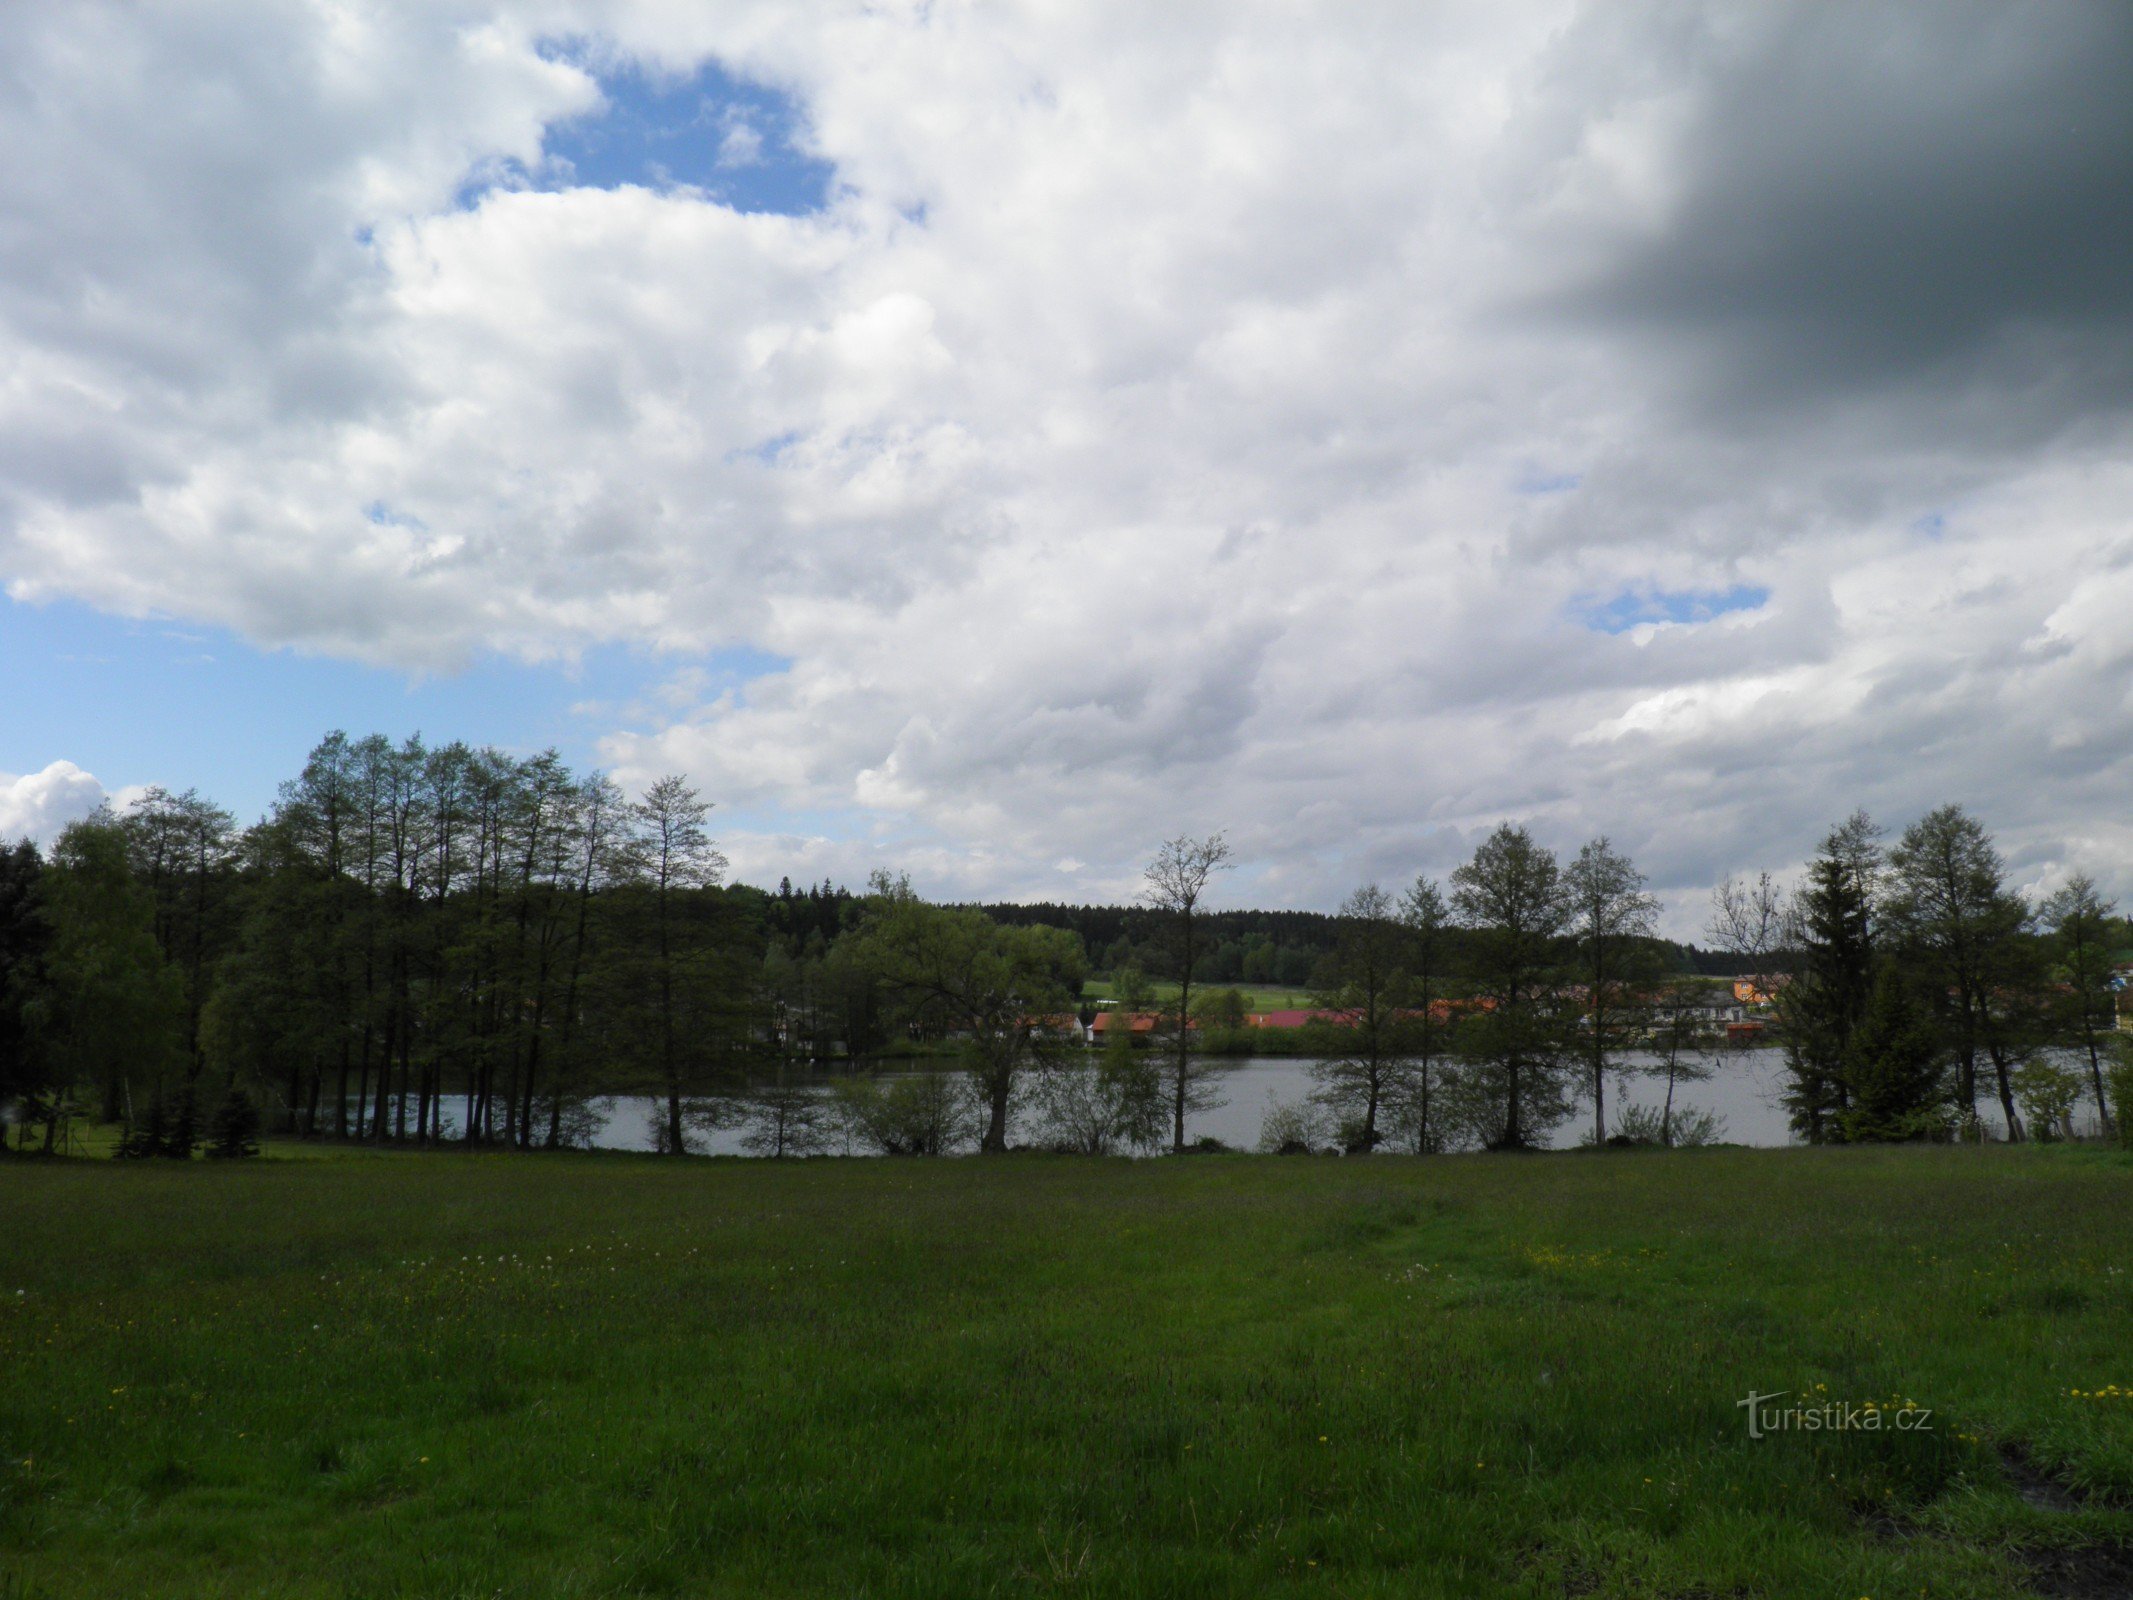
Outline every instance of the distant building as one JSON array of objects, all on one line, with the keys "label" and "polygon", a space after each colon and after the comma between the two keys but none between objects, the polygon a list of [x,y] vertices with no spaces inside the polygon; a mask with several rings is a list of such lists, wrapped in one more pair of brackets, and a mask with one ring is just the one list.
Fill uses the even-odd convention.
[{"label": "distant building", "polygon": [[1781,989],[1786,981],[1783,975],[1743,977],[1735,979],[1732,986],[1734,997],[1744,1005],[1759,1007],[1774,1003],[1777,991]]}]

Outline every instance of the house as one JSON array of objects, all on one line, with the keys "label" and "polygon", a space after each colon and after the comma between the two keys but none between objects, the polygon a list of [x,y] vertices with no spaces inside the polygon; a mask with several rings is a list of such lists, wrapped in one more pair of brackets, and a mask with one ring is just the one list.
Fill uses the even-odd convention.
[{"label": "house", "polygon": [[1106,1009],[1099,1011],[1089,1026],[1089,1043],[1101,1046],[1123,1025],[1130,1039],[1137,1042],[1151,1039],[1157,1028],[1159,1019],[1155,1014],[1142,1012],[1126,1013]]},{"label": "house", "polygon": [[1729,996],[1715,989],[1705,989],[1693,996],[1688,1003],[1688,1008],[1698,1022],[1706,1026],[1730,1025],[1743,1022],[1746,1018],[1746,1002],[1738,995],[1736,986],[1736,994]]},{"label": "house", "polygon": [[1732,986],[1734,997],[1744,1005],[1758,1007],[1773,1004],[1777,993],[1786,981],[1784,974],[1736,978]]}]

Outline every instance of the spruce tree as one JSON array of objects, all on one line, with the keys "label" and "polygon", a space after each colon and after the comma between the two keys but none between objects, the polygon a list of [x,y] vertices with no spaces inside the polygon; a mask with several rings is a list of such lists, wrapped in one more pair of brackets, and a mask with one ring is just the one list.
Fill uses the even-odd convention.
[{"label": "spruce tree", "polygon": [[1843,1136],[1851,1142],[1888,1142],[1918,1139],[1932,1131],[1946,1099],[1945,1056],[1938,1029],[1916,1003],[1894,962],[1883,963],[1863,1015],[1850,1039],[1845,1061],[1848,1102],[1840,1120]]},{"label": "spruce tree", "polygon": [[1778,995],[1789,1081],[1785,1097],[1794,1130],[1813,1143],[1841,1138],[1848,1104],[1848,1062],[1852,1038],[1866,1010],[1873,986],[1876,900],[1882,869],[1879,830],[1862,810],[1831,832],[1807,870],[1806,882],[1794,902],[1788,940],[1798,951],[1798,971]]},{"label": "spruce tree", "polygon": [[224,1160],[249,1158],[259,1155],[260,1114],[250,1098],[240,1089],[233,1085],[215,1113],[210,1126],[210,1141],[206,1153],[210,1159]]},{"label": "spruce tree", "polygon": [[162,1156],[168,1149],[172,1126],[170,1111],[159,1092],[152,1100],[146,1116],[130,1125],[114,1153],[121,1159],[143,1159]]},{"label": "spruce tree", "polygon": [[183,1160],[190,1160],[200,1141],[196,1094],[190,1083],[180,1088],[172,1100],[167,1129],[161,1155]]}]

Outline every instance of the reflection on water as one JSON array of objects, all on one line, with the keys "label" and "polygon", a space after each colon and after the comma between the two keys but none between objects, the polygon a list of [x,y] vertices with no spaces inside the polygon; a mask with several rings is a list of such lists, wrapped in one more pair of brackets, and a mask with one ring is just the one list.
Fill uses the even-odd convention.
[{"label": "reflection on water", "polygon": [[[1724,1142],[1757,1147],[1780,1147],[1794,1143],[1781,1099],[1784,1085],[1782,1051],[1767,1047],[1727,1052],[1716,1059],[1710,1079],[1676,1085],[1675,1111],[1704,1110],[1722,1118]],[[1187,1118],[1188,1141],[1210,1136],[1236,1149],[1255,1148],[1265,1115],[1273,1104],[1300,1101],[1315,1088],[1309,1059],[1252,1058],[1218,1066],[1211,1082],[1222,1103]],[[591,1102],[594,1147],[635,1151],[654,1150],[664,1102],[650,1095],[617,1095]],[[1633,1054],[1624,1058],[1627,1070],[1608,1085],[1608,1118],[1611,1129],[1629,1105],[1662,1106],[1665,1082],[1641,1072],[1652,1060]],[[721,1129],[695,1135],[692,1148],[719,1155],[745,1155],[740,1129]],[[1554,1148],[1574,1147],[1591,1126],[1589,1099],[1547,1141]],[[1979,1117],[1994,1137],[2005,1131],[1996,1104],[1982,1100]],[[2073,1113],[2076,1130],[2094,1132],[2093,1107],[2085,1100]],[[447,1107],[441,1121],[446,1138],[457,1136],[458,1113]],[[1025,1122],[1015,1128],[1015,1143],[1034,1142],[1035,1130]],[[831,1080],[825,1076],[817,1084],[825,1094]]]}]

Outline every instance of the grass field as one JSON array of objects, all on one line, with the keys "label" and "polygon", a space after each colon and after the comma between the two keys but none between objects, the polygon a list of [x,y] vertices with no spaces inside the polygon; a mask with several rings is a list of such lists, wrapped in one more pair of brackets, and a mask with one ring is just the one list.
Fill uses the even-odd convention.
[{"label": "grass field", "polygon": [[[223,1167],[16,1162],[0,1167],[0,1596],[1182,1595],[2105,1596],[2133,1576],[2133,1161],[2101,1150],[1728,1151],[1517,1158],[848,1161],[805,1164],[397,1155]],[[1930,1409],[1925,1428],[1749,1434],[1738,1401],[1751,1391]]]}]

